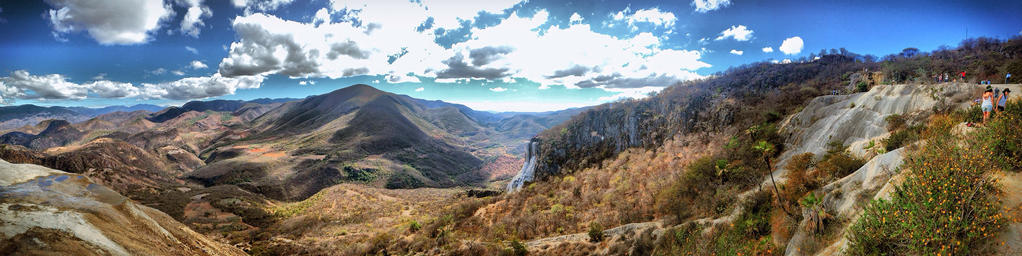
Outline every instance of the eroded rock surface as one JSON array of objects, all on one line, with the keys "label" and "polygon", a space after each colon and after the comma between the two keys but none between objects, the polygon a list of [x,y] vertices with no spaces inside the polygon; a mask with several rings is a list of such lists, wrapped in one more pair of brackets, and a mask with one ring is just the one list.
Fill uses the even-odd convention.
[{"label": "eroded rock surface", "polygon": [[240,249],[213,241],[193,231],[160,211],[138,204],[108,188],[93,182],[88,177],[28,164],[12,164],[0,159],[0,234],[0,254],[11,255],[61,254],[68,255],[245,255]]}]

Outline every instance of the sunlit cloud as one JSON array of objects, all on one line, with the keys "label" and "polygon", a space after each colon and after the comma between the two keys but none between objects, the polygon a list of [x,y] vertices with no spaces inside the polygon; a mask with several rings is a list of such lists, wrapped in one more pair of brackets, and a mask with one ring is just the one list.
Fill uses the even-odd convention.
[{"label": "sunlit cloud", "polygon": [[797,36],[791,37],[784,40],[781,45],[778,49],[782,52],[787,55],[792,55],[800,53],[803,49],[804,43],[803,39]]},{"label": "sunlit cloud", "polygon": [[737,25],[729,28],[721,32],[719,36],[714,40],[721,40],[731,38],[737,41],[747,41],[751,39],[753,31],[749,29],[743,25]]}]

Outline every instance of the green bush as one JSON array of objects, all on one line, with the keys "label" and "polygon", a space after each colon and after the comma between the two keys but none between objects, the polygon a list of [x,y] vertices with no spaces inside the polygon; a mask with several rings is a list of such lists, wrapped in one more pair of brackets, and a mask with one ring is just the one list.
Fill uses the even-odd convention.
[{"label": "green bush", "polygon": [[414,233],[418,231],[422,228],[421,224],[417,221],[414,220],[409,223],[409,229],[408,227],[409,232]]},{"label": "green bush", "polygon": [[752,195],[749,200],[745,202],[744,210],[733,223],[733,226],[717,234],[712,241],[711,247],[713,250],[709,255],[769,255],[776,254],[781,252],[775,248],[771,238],[771,233],[770,216],[772,208],[772,193],[761,191]]},{"label": "green bush", "polygon": [[604,229],[599,223],[591,223],[588,232],[589,241],[597,243],[603,241],[604,237],[603,233]]},{"label": "green bush", "polygon": [[839,142],[831,142],[828,151],[816,165],[818,170],[822,173],[827,176],[827,180],[846,176],[859,169],[866,161],[862,159],[852,156],[850,152]]},{"label": "green bush", "polygon": [[859,92],[867,92],[869,89],[867,82],[861,81],[856,85],[856,90]]},{"label": "green bush", "polygon": [[900,130],[905,127],[907,121],[905,116],[900,114],[893,114],[886,117],[885,116],[885,120],[888,124],[888,131],[893,132],[899,130]]},{"label": "green bush", "polygon": [[528,251],[525,245],[519,241],[518,240],[514,240],[510,242],[510,248],[506,249],[504,255],[519,256],[523,256],[528,255]]},{"label": "green bush", "polygon": [[892,151],[919,140],[920,136],[921,126],[913,126],[908,128],[895,131],[887,138],[883,139],[882,143],[883,143],[886,151]]},{"label": "green bush", "polygon": [[986,129],[982,130],[979,134],[980,141],[991,150],[995,161],[1002,165],[1006,169],[1017,172],[1022,170],[1022,124],[1022,101],[1014,100],[1007,103],[1004,111],[999,113],[993,120],[989,122]]},{"label": "green bush", "polygon": [[992,180],[986,176],[987,172],[995,167],[989,153],[979,145],[961,145],[960,140],[945,132],[926,132],[934,135],[921,150],[911,154],[903,165],[909,171],[902,185],[896,187],[889,200],[875,200],[866,207],[861,217],[854,223],[848,236],[851,243],[847,253],[854,255],[971,255],[984,253],[985,243],[1004,226],[1005,221],[999,213],[1001,203],[993,197],[997,192]]},{"label": "green bush", "polygon": [[965,122],[978,123],[982,122],[982,110],[980,106],[973,106],[962,110],[958,110],[954,112],[955,118],[961,119]]}]

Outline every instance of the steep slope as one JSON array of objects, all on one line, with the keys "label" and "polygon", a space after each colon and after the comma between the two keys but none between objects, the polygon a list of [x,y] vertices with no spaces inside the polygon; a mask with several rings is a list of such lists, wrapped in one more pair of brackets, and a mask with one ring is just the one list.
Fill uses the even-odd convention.
[{"label": "steep slope", "polygon": [[480,158],[469,151],[469,147],[458,140],[459,134],[485,129],[450,107],[432,108],[418,104],[415,100],[381,91],[366,85],[353,85],[327,94],[309,97],[304,100],[286,103],[262,115],[252,122],[251,135],[244,140],[233,142],[229,139],[218,142],[219,148],[209,152],[210,165],[190,174],[192,178],[210,185],[244,181],[245,186],[277,199],[300,199],[310,196],[323,188],[345,181],[368,182],[392,188],[417,187],[422,186],[447,187],[479,182],[485,179],[474,173],[484,164]]},{"label": "steep slope", "polygon": [[4,220],[0,225],[0,252],[9,255],[43,254],[96,255],[246,255],[242,250],[213,241],[193,231],[160,211],[137,204],[104,186],[92,182],[89,178],[33,165],[13,164],[0,160],[0,194],[0,216]]},{"label": "steep slope", "polygon": [[10,106],[0,107],[0,131],[14,129],[28,125],[34,125],[45,120],[54,119],[66,120],[72,122],[77,122],[87,120],[89,116],[81,114],[70,109],[62,107],[43,107],[32,105],[20,105],[18,106]]},{"label": "steep slope", "polygon": [[42,153],[17,146],[0,145],[0,158],[15,163],[27,163],[40,165],[55,169],[60,169],[90,177],[97,183],[113,188],[122,194],[133,196],[164,190],[178,186],[182,186],[183,182],[175,178],[180,172],[167,167],[168,163],[144,150],[119,140],[105,138],[101,138],[80,146],[59,148]]},{"label": "steep slope", "polygon": [[44,120],[53,119],[65,120],[74,123],[84,121],[96,116],[119,111],[128,112],[144,110],[147,111],[158,111],[163,108],[155,105],[141,104],[130,106],[112,106],[100,108],[72,107],[61,107],[57,106],[49,107],[42,107],[28,104],[30,105],[8,106],[0,107],[0,131],[14,129],[28,125],[34,125]]},{"label": "steep slope", "polygon": [[158,124],[176,118],[181,115],[190,111],[201,112],[211,111],[216,112],[233,112],[238,111],[247,106],[251,108],[255,105],[269,105],[274,106],[279,103],[295,100],[290,98],[272,99],[264,99],[266,98],[248,101],[236,100],[221,100],[199,101],[191,101],[186,103],[180,107],[173,106],[160,110],[147,119]]},{"label": "steep slope", "polygon": [[35,149],[45,149],[53,147],[63,146],[79,140],[85,134],[74,127],[68,122],[63,120],[54,120],[48,122],[46,129],[35,135],[28,134],[20,132],[13,132],[6,134],[0,136],[0,144],[5,144],[20,145]]},{"label": "steep slope", "polygon": [[836,141],[844,145],[850,145],[851,151],[860,156],[867,155],[863,148],[871,141],[878,141],[889,134],[886,118],[893,115],[912,116],[927,116],[939,105],[949,105],[956,108],[980,93],[980,88],[973,85],[948,83],[947,84],[911,85],[880,85],[867,92],[844,95],[821,96],[808,103],[804,110],[790,117],[781,124],[782,133],[786,133],[788,150],[781,156],[777,166],[782,168],[791,156],[808,152],[817,155],[823,155],[829,143]]}]

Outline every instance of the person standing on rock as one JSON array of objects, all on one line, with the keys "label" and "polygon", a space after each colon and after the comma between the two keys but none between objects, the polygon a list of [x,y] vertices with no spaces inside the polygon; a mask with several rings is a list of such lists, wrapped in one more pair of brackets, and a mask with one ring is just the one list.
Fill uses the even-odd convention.
[{"label": "person standing on rock", "polygon": [[994,107],[993,103],[994,99],[994,94],[992,88],[988,86],[984,92],[981,99],[981,106],[983,113],[983,121],[982,123],[985,127],[986,122],[989,117],[991,110],[992,112]]}]

